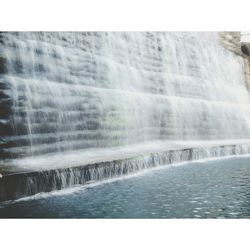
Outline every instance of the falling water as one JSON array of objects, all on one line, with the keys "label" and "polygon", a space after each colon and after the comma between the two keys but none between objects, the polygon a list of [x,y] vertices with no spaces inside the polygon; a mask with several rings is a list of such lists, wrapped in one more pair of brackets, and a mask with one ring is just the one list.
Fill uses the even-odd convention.
[{"label": "falling water", "polygon": [[[45,169],[50,159],[67,155],[83,158],[85,154],[96,156],[102,154],[100,149],[110,150],[109,158],[119,158],[124,153],[121,149],[138,152],[141,147],[146,147],[148,151],[156,144],[165,147],[176,141],[186,142],[195,141],[213,141],[235,140],[250,138],[250,109],[248,92],[245,86],[242,59],[222,47],[217,33],[125,32],[22,32],[18,33],[0,33],[0,96],[1,100],[0,119],[0,157],[5,164],[6,162],[29,166],[28,162],[40,160]],[[70,157],[66,167],[71,166]]]}]

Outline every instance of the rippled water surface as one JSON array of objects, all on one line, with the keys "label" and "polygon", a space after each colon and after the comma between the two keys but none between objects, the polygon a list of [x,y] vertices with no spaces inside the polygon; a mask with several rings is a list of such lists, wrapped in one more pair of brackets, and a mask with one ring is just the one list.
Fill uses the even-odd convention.
[{"label": "rippled water surface", "polygon": [[93,184],[83,187],[76,187],[71,189],[45,194],[40,194],[13,202],[7,202],[0,204],[0,217],[32,217],[101,218],[250,218],[250,157],[242,157],[183,164],[176,166],[167,167],[151,170],[126,178],[103,182],[98,184]]}]

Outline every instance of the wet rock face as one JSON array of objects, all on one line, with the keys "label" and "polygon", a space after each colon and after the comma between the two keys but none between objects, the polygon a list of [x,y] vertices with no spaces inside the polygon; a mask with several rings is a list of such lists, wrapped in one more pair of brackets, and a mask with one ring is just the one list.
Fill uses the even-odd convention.
[{"label": "wet rock face", "polygon": [[0,74],[3,74],[7,73],[6,62],[5,58],[0,57]]},{"label": "wet rock face", "polygon": [[236,51],[240,55],[240,33],[224,34],[228,50],[223,49],[216,33],[121,32],[117,33],[107,32],[74,32],[19,32],[17,33],[0,33],[0,161],[4,159],[26,157],[71,151],[82,149],[114,147],[137,143],[146,143],[157,140],[181,140],[245,138],[250,137],[250,110],[247,89],[243,87],[244,72],[240,61],[230,51]]},{"label": "wet rock face", "polygon": [[250,43],[242,43],[241,48],[242,53],[245,55],[250,57]]}]

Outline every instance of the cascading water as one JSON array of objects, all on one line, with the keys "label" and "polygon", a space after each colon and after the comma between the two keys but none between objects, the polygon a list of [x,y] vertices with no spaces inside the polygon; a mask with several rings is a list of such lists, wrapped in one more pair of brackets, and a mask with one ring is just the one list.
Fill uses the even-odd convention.
[{"label": "cascading water", "polygon": [[[109,150],[108,158],[118,158],[127,150],[136,154],[140,153],[140,147],[149,152],[157,144],[155,151],[177,141],[189,141],[234,140],[250,138],[250,109],[248,92],[245,86],[242,60],[222,47],[217,33],[114,32],[22,32],[18,33],[0,33],[0,94],[1,99],[0,122],[0,153],[2,164],[21,166],[27,170],[35,165],[45,168],[60,162],[60,157],[68,155],[64,168],[79,164],[79,160],[90,155],[93,161]],[[107,150],[101,152],[97,148]]]}]

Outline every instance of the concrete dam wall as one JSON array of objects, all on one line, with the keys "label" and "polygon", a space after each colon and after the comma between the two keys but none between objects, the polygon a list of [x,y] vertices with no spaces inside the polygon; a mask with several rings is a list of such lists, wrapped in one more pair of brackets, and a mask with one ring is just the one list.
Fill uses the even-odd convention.
[{"label": "concrete dam wall", "polygon": [[3,177],[0,181],[1,199],[4,200],[83,183],[94,180],[120,175],[150,167],[182,161],[249,153],[250,123],[250,105],[247,87],[245,59],[228,45],[227,38],[220,33],[158,32],[23,32],[9,33],[1,32],[0,40],[0,172]]}]

